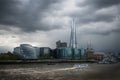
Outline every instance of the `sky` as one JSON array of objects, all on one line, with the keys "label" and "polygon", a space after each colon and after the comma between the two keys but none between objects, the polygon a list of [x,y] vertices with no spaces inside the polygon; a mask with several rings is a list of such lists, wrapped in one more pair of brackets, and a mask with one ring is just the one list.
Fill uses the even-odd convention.
[{"label": "sky", "polygon": [[93,48],[97,51],[116,52],[120,52],[120,0],[0,0],[0,52],[13,51],[13,48],[18,46],[21,44],[30,44],[34,46],[43,47],[48,47],[55,48],[56,46],[56,41],[60,40],[69,44],[70,39],[70,35],[71,23],[73,18],[77,18],[76,19],[77,39],[78,47],[81,48],[86,48],[89,43],[91,42]]}]

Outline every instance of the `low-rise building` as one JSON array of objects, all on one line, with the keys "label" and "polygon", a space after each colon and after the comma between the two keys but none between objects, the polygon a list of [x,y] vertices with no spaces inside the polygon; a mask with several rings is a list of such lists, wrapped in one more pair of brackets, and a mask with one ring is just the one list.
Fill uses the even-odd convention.
[{"label": "low-rise building", "polygon": [[56,42],[56,47],[58,48],[67,47],[67,43],[65,42],[61,42],[60,40]]}]

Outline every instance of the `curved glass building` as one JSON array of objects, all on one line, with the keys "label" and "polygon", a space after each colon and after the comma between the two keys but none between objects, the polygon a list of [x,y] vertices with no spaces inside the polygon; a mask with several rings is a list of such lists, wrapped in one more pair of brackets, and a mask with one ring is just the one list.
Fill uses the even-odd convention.
[{"label": "curved glass building", "polygon": [[21,54],[27,59],[37,59],[37,53],[34,47],[28,44],[21,44],[20,46]]},{"label": "curved glass building", "polygon": [[38,55],[40,54],[39,48],[34,47],[28,44],[22,44],[18,47],[14,48],[14,49],[13,53],[23,56],[24,59],[38,59]]}]

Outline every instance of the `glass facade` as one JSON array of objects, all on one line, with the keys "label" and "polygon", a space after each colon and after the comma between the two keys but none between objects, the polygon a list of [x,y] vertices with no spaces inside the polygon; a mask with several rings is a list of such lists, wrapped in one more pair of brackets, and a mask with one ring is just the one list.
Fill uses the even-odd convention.
[{"label": "glass facade", "polygon": [[20,47],[15,47],[13,53],[18,54],[20,54]]},{"label": "glass facade", "polygon": [[38,47],[34,47],[35,49],[37,58],[39,58],[40,54],[40,48]]},{"label": "glass facade", "polygon": [[59,48],[57,49],[56,50],[56,55],[58,59],[72,59],[72,49],[70,48]]},{"label": "glass facade", "polygon": [[72,49],[73,55],[73,59],[78,59],[76,60],[80,59],[81,54],[79,49],[75,48]]},{"label": "glass facade", "polygon": [[28,44],[21,44],[20,46],[21,54],[27,59],[37,59],[37,55],[35,54],[37,54],[35,48]]},{"label": "glass facade", "polygon": [[20,47],[18,47],[14,48],[14,51],[12,51],[16,54],[18,54],[22,56],[26,59],[37,59],[39,54],[39,49],[32,46],[28,44],[21,44]]},{"label": "glass facade", "polygon": [[40,57],[50,57],[51,53],[51,49],[48,47],[41,47],[40,50]]},{"label": "glass facade", "polygon": [[60,59],[66,59],[79,60],[81,59],[84,60],[86,59],[86,50],[85,49],[71,48],[58,48],[56,49],[54,55],[55,53],[55,58]]},{"label": "glass facade", "polygon": [[86,50],[85,49],[71,48],[65,48],[61,47],[63,48],[58,48],[52,51],[49,47],[44,47],[38,48],[40,47],[34,47],[28,44],[21,44],[20,47],[18,47],[14,48],[14,53],[16,53],[22,56],[26,59],[48,59],[52,58],[61,59],[67,59],[72,60],[70,59],[75,60],[81,60],[79,59],[83,60],[86,60]]},{"label": "glass facade", "polygon": [[81,57],[82,60],[86,60],[86,49],[80,49]]}]

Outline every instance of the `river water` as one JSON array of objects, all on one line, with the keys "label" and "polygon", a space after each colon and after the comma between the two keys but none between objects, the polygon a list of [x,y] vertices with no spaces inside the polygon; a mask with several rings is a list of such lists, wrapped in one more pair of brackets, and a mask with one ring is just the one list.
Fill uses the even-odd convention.
[{"label": "river water", "polygon": [[[47,64],[32,63],[28,63],[30,64],[4,64],[0,65],[0,80],[120,80],[120,75],[119,77],[120,71],[120,63],[114,64],[87,64],[87,66],[85,67],[80,67],[82,65],[78,63],[63,63],[49,64],[45,63]],[[76,65],[79,66],[79,67],[75,67]]]}]

